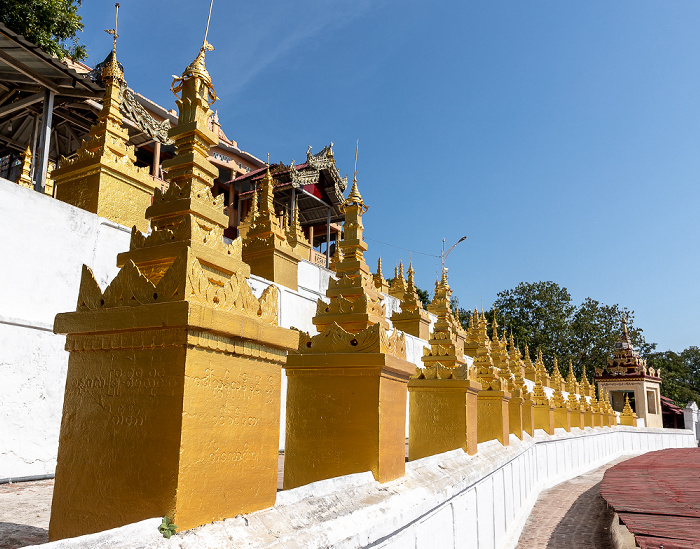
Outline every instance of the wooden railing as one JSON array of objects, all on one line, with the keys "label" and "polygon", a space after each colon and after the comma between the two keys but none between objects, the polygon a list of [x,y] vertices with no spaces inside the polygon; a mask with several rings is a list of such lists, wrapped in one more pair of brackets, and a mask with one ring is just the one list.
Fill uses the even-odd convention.
[{"label": "wooden railing", "polygon": [[327,267],[326,260],[326,255],[322,253],[316,251],[310,248],[310,259],[309,257],[310,262],[314,263],[320,266],[325,268]]}]

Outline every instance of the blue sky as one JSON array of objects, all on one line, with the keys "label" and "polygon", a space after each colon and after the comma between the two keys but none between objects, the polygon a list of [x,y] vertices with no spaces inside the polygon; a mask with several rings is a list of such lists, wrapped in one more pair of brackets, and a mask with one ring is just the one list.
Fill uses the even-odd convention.
[{"label": "blue sky", "polygon": [[[695,317],[700,303],[699,275],[700,267],[700,32],[700,4],[696,1],[556,1],[428,2],[383,0],[234,2],[215,0],[208,38],[217,49],[207,55],[207,66],[221,100],[216,104],[224,130],[245,150],[273,161],[302,160],[309,143],[318,151],[332,140],[340,171],[352,177],[355,142],[359,138],[358,181],[369,210],[365,218],[371,268],[381,254],[387,276],[399,260],[409,261],[409,251],[380,244],[375,239],[426,254],[438,254],[443,236],[450,244],[466,233],[468,237],[448,258],[451,285],[463,306],[491,305],[498,292],[526,281],[551,280],[569,289],[576,304],[588,297],[635,310],[635,322],[661,350],[700,345]],[[175,108],[169,83],[195,56],[201,46],[209,2],[205,0],[121,0],[118,55],[131,87],[166,107]],[[103,60],[112,45],[104,30],[113,26],[114,2],[86,1],[81,9],[91,64]],[[418,285],[432,291],[438,258],[413,253]]]}]

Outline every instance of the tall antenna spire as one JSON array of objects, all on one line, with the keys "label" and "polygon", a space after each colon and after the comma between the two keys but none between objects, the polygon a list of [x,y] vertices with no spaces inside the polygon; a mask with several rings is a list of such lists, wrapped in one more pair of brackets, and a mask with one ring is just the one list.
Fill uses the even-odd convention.
[{"label": "tall antenna spire", "polygon": [[207,22],[206,27],[203,44],[203,48],[207,48],[208,43],[207,40],[208,32],[213,4],[213,0],[210,0],[210,5]]},{"label": "tall antenna spire", "polygon": [[118,35],[117,33],[118,15],[118,11],[121,4],[117,3],[115,5],[116,10],[115,17],[115,24],[114,29],[106,29],[105,32],[113,36],[113,52],[116,53],[116,47]]},{"label": "tall antenna spire", "polygon": [[357,161],[359,145],[359,138],[356,143],[356,152],[355,159],[354,172],[354,176],[353,181],[356,182],[357,170]]}]

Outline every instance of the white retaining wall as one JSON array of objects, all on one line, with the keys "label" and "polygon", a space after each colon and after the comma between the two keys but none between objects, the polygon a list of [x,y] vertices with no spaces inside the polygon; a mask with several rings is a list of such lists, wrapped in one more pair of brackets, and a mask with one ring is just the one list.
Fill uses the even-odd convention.
[{"label": "white retaining wall", "polygon": [[[65,336],[53,334],[54,317],[59,312],[75,311],[83,263],[92,269],[98,283],[104,289],[117,273],[116,255],[129,249],[130,230],[107,220],[0,178],[0,226],[2,237],[0,248],[3,266],[0,270],[0,413],[0,479],[54,474],[55,468],[68,358],[65,347]],[[324,299],[331,271],[304,260],[299,266],[297,292],[277,284],[280,294],[279,325],[286,328],[295,327],[313,334],[317,331],[311,322],[319,296]],[[410,361],[419,364],[426,342],[407,334],[407,354]],[[282,376],[282,396],[280,450],[284,447],[286,376]],[[271,282],[252,275],[249,284],[258,297]],[[387,316],[398,307],[398,300],[387,295]]]},{"label": "white retaining wall", "polygon": [[509,448],[495,441],[479,444],[478,455],[470,456],[458,450],[407,463],[405,477],[385,484],[376,483],[370,472],[340,477],[277,493],[276,507],[203,526],[165,540],[156,530],[162,518],[155,518],[98,534],[47,544],[41,547],[56,549],[108,547],[114,549],[176,547],[183,549],[194,548],[335,548],[429,549],[460,548],[496,549],[514,547],[526,520],[541,491],[620,457],[668,448],[696,446],[693,431],[617,426],[613,428],[573,429],[571,434],[559,429],[552,437],[538,430],[534,438],[527,436],[521,441],[511,434]]}]

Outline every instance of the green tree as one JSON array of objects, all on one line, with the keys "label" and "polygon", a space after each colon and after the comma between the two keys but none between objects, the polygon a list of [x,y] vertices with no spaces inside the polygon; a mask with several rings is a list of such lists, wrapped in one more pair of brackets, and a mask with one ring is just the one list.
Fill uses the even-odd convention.
[{"label": "green tree", "polygon": [[81,44],[76,36],[83,28],[81,17],[77,12],[83,0],[0,0],[0,21],[8,27],[44,49],[47,53],[56,55],[60,58],[67,56],[79,61],[87,58],[87,51],[85,46]]},{"label": "green tree", "polygon": [[692,346],[678,354],[672,351],[659,352],[653,353],[647,359],[648,366],[660,369],[662,380],[661,393],[675,402],[675,404],[683,408],[691,401],[700,402],[700,348]]}]

